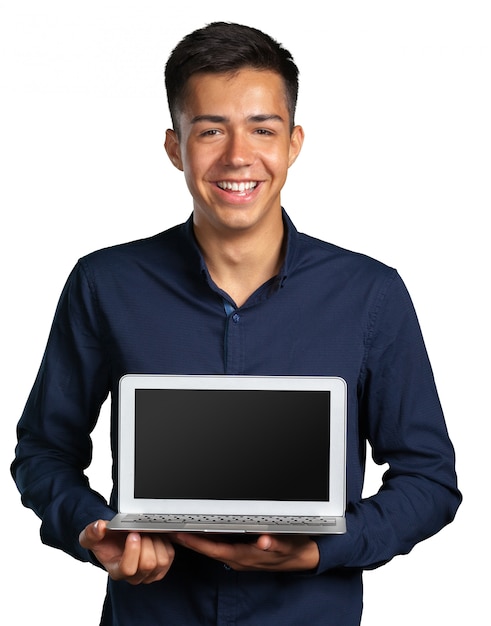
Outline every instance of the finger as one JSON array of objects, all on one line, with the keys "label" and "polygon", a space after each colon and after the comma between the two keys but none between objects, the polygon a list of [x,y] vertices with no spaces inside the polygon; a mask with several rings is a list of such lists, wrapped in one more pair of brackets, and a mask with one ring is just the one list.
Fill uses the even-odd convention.
[{"label": "finger", "polygon": [[173,562],[175,553],[174,547],[167,538],[155,534],[152,538],[152,545],[155,557],[155,565],[152,571],[148,573],[147,578],[142,582],[147,583],[154,582],[162,579],[168,572]]},{"label": "finger", "polygon": [[[164,539],[157,535],[145,535],[141,536],[136,533],[131,533],[127,539],[124,552],[123,559],[121,559],[117,573],[117,579],[124,579],[129,583],[133,585],[137,585],[142,583],[147,584],[160,580],[166,575],[173,561],[174,555],[174,548],[168,540]],[[131,534],[135,535],[135,538],[130,537]]]},{"label": "finger", "polygon": [[282,535],[260,535],[255,542],[255,546],[260,550],[267,552],[282,554],[289,554],[306,544],[311,542],[311,538],[306,536]]},{"label": "finger", "polygon": [[154,574],[160,571],[159,557],[161,556],[161,552],[157,545],[159,541],[158,537],[154,537],[150,535],[143,535],[141,538],[141,547],[138,565],[138,575],[140,579],[140,582],[150,582],[153,578]]},{"label": "finger", "polygon": [[255,569],[259,561],[271,561],[274,557],[273,553],[267,553],[263,550],[258,549],[254,543],[242,543],[224,542],[214,538],[200,534],[186,533],[177,533],[174,537],[174,541],[179,544],[230,566],[231,567],[238,570],[251,568]]},{"label": "finger", "polygon": [[[132,532],[127,535],[122,556],[119,561],[119,562],[111,573],[112,577],[116,580],[123,579],[127,579],[130,583],[132,578],[139,578],[139,576],[135,577],[139,569],[139,565],[141,552],[141,537],[138,533]],[[140,582],[138,579],[136,582]]]},{"label": "finger", "polygon": [[255,542],[255,546],[259,549],[265,551],[275,551],[274,540],[272,536],[268,535],[260,535]]},{"label": "finger", "polygon": [[176,533],[173,537],[174,542],[214,559],[224,561],[232,556],[234,544],[221,542],[215,539],[210,538],[201,534],[187,533]]}]

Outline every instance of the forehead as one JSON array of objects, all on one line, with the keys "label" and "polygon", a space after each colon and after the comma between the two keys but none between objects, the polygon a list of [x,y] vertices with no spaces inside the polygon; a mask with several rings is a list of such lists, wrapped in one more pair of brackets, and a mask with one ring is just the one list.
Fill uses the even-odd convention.
[{"label": "forehead", "polygon": [[285,85],[282,77],[276,72],[269,70],[259,70],[251,68],[244,68],[237,71],[217,74],[213,73],[199,73],[191,76],[187,83],[183,105],[182,112],[194,115],[209,113],[219,113],[223,110],[230,108],[236,109],[259,110],[271,109],[267,113],[277,113],[281,110],[285,112],[288,108]]}]

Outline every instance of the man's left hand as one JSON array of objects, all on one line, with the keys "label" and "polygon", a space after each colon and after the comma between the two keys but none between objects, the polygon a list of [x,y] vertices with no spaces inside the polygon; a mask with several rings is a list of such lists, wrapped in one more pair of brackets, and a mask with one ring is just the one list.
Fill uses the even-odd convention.
[{"label": "man's left hand", "polygon": [[175,533],[170,537],[173,542],[221,562],[233,569],[239,571],[302,571],[314,569],[318,566],[320,556],[317,543],[308,536],[300,535],[261,535],[254,541],[247,543],[235,543],[225,542],[204,534],[182,533]]}]

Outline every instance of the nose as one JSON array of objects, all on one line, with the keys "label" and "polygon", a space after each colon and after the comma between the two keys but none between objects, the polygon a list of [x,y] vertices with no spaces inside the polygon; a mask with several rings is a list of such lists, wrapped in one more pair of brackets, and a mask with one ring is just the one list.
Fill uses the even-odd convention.
[{"label": "nose", "polygon": [[247,134],[242,132],[233,132],[227,137],[226,148],[224,155],[224,163],[229,166],[236,167],[243,167],[251,165],[253,162],[255,157],[251,143],[247,136]]}]

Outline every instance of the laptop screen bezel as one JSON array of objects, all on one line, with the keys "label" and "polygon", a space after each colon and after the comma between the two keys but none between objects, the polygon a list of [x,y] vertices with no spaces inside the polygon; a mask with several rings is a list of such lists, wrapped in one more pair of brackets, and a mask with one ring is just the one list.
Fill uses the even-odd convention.
[{"label": "laptop screen bezel", "polygon": [[[340,377],[250,376],[208,375],[203,376],[191,375],[127,374],[121,378],[119,385],[118,456],[118,512],[147,514],[164,513],[219,515],[273,515],[342,516],[345,510],[346,494],[345,458],[346,454],[346,382]],[[330,391],[330,402],[329,499],[325,501],[229,500],[202,500],[135,498],[134,491],[135,473],[135,389],[252,389],[269,390]]]}]

